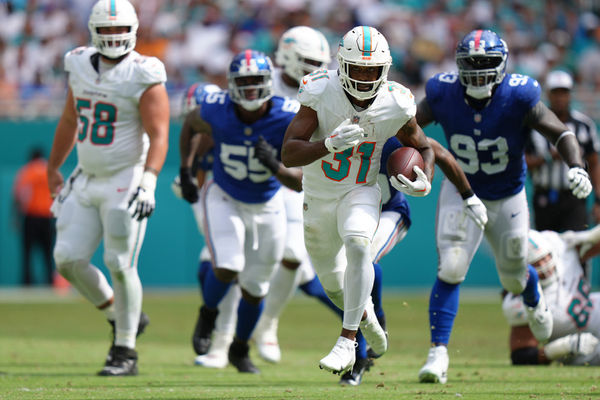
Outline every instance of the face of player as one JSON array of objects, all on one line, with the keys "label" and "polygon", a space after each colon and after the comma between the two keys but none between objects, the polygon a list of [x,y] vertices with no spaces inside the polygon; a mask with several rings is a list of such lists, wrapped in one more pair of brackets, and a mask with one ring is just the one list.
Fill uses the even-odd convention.
[{"label": "face of player", "polygon": [[[114,26],[112,27],[101,27],[97,28],[97,32],[98,34],[107,35],[113,35],[127,33],[130,31],[130,27],[126,26]],[[118,41],[108,42],[109,47],[117,47],[121,45],[121,41],[119,39]]]},{"label": "face of player", "polygon": [[262,85],[264,81],[264,76],[248,76],[246,77],[241,77],[235,78],[236,85],[240,88],[249,87],[242,90],[242,96],[247,100],[255,100],[259,98],[259,91],[260,89],[255,86]]},{"label": "face of player", "polygon": [[[354,80],[366,82],[371,82],[376,81],[379,77],[381,73],[382,67],[378,66],[362,66],[351,64],[349,66],[349,77]],[[356,88],[360,91],[369,91],[373,87],[373,83],[358,83]]]},{"label": "face of player", "polygon": [[540,279],[546,279],[550,277],[554,272],[554,265],[551,252],[532,264],[538,273]]}]

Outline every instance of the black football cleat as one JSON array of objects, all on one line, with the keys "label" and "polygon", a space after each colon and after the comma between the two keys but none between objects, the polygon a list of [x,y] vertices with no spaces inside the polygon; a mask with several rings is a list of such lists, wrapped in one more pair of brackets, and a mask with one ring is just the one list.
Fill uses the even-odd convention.
[{"label": "black football cleat", "polygon": [[[108,366],[112,359],[113,354],[115,346],[116,332],[115,320],[108,320],[108,321],[112,328],[112,343],[106,358],[105,366]],[[138,337],[145,331],[146,327],[150,324],[150,320],[147,314],[142,311],[140,317],[137,330],[136,337]]]},{"label": "black football cleat", "polygon": [[343,386],[357,386],[361,383],[364,373],[369,370],[373,363],[372,359],[366,358],[360,358],[355,360],[356,361],[351,371],[347,371],[340,379],[339,384]]},{"label": "black football cleat", "polygon": [[198,317],[193,334],[192,339],[193,347],[197,355],[204,355],[208,353],[211,343],[211,336],[215,326],[215,322],[218,314],[218,310],[210,310],[204,305],[200,307]]},{"label": "black football cleat", "polygon": [[261,372],[252,362],[249,357],[249,346],[247,342],[240,341],[235,337],[232,343],[229,348],[228,355],[229,362],[237,368],[239,372],[257,374]]},{"label": "black football cleat", "polygon": [[133,349],[122,346],[115,346],[112,349],[112,356],[110,362],[107,361],[103,369],[97,373],[100,376],[134,376],[138,374],[137,363],[137,352]]}]

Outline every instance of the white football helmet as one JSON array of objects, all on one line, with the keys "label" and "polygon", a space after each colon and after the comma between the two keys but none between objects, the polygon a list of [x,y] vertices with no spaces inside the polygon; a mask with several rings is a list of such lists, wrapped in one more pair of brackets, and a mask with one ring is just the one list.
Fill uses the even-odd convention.
[{"label": "white football helmet", "polygon": [[[128,53],[134,49],[136,44],[136,33],[139,25],[136,12],[132,4],[126,0],[99,0],[93,7],[89,18],[88,27],[90,31],[92,43],[102,55],[108,58],[118,58]],[[124,27],[129,27],[129,32],[118,34],[102,34],[98,33],[98,28],[105,27]]]},{"label": "white football helmet", "polygon": [[[283,70],[286,74],[293,78],[299,83],[303,76],[318,69],[325,68],[331,61],[329,45],[324,35],[320,32],[312,28],[305,26],[297,26],[286,31],[280,38],[276,52],[275,51],[276,62]],[[319,65],[307,62],[311,60],[315,63],[319,63]]]},{"label": "white football helmet", "polygon": [[[360,100],[365,100],[375,97],[380,89],[387,79],[388,72],[392,62],[389,46],[386,39],[377,29],[367,26],[357,26],[344,35],[339,45],[337,56],[339,64],[339,77],[342,87],[353,97]],[[365,66],[370,67],[377,66],[381,67],[379,77],[374,81],[361,81],[353,79],[349,76],[349,65]],[[362,91],[358,89],[358,84],[368,84],[372,86],[369,91]]]},{"label": "white football helmet", "polygon": [[[556,260],[554,255],[552,252],[552,247],[549,241],[538,231],[530,229],[528,236],[528,248],[527,263],[533,266],[538,273],[540,285],[545,288],[558,278],[556,272]],[[547,260],[543,260],[547,255],[551,257]]]}]

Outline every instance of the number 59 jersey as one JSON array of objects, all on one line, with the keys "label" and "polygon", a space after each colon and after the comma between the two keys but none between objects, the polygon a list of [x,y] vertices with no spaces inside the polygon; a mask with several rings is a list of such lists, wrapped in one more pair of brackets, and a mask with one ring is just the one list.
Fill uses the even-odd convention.
[{"label": "number 59 jersey", "polygon": [[448,148],[464,171],[475,193],[482,199],[491,200],[501,199],[519,192],[523,187],[526,176],[526,167],[524,153],[526,139],[529,128],[524,125],[525,116],[540,101],[540,88],[538,82],[524,75],[512,74],[506,75],[502,82],[497,86],[488,104],[481,110],[474,109],[465,102],[465,93],[456,73],[442,73],[430,78],[426,85],[426,99],[436,121],[441,124],[448,143]]},{"label": "number 59 jersey", "polygon": [[336,128],[346,119],[350,119],[351,123],[360,125],[364,130],[366,137],[361,138],[360,143],[352,148],[336,153],[330,153],[315,162],[303,167],[303,187],[306,194],[316,198],[327,199],[338,199],[357,186],[376,185],[379,171],[382,149],[388,138],[394,136],[416,113],[415,99],[409,90],[396,82],[389,81],[384,84],[369,107],[358,112],[351,103],[340,83],[336,70],[318,70],[303,77],[298,93],[298,98],[301,104],[316,111],[318,118],[318,126],[312,135],[311,141],[320,141],[330,136]]},{"label": "number 59 jersey", "polygon": [[142,126],[139,109],[139,99],[150,86],[166,82],[166,74],[164,66],[157,58],[143,56],[133,51],[116,65],[99,75],[92,62],[98,62],[99,53],[92,47],[80,47],[67,53],[64,59],[65,69],[69,74],[69,85],[73,94],[76,110],[79,117],[77,144],[78,163],[87,173],[102,176],[111,175],[124,168],[144,164],[149,145],[149,141]]}]

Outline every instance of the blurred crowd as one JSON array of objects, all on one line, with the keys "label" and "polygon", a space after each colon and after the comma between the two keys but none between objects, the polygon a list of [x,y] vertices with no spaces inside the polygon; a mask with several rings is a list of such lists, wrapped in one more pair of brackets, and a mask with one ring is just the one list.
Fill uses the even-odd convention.
[{"label": "blurred crowd", "polygon": [[[272,55],[281,34],[291,26],[305,25],[317,28],[326,35],[335,53],[340,36],[355,25],[377,26],[388,39],[394,60],[390,78],[409,86],[419,100],[426,78],[437,72],[455,70],[454,51],[457,40],[472,29],[487,28],[497,31],[506,41],[510,50],[508,71],[530,75],[543,83],[545,75],[552,69],[564,69],[574,76],[576,83],[574,92],[576,107],[600,122],[600,99],[595,94],[600,85],[600,3],[592,0],[262,0],[132,0],[138,11],[140,22],[136,51],[160,58],[167,66],[169,92],[174,99],[190,84],[198,80],[209,81],[226,87],[225,70],[233,54],[245,48],[254,48]],[[67,50],[90,43],[87,22],[90,9],[96,0],[1,0],[0,8],[0,118],[25,118],[56,117],[60,112],[66,91],[66,77],[62,68],[63,55]],[[178,109],[174,101],[174,115]]]}]

